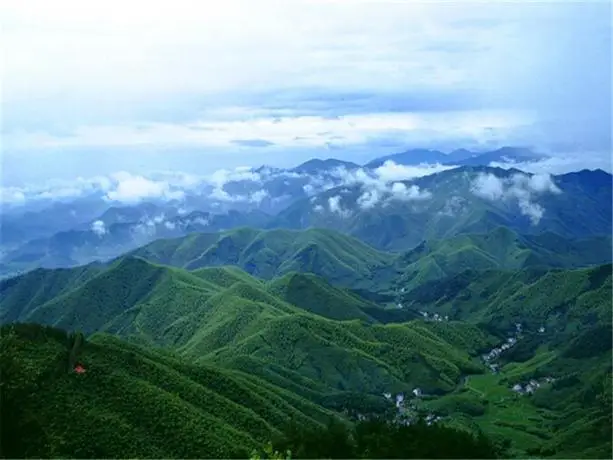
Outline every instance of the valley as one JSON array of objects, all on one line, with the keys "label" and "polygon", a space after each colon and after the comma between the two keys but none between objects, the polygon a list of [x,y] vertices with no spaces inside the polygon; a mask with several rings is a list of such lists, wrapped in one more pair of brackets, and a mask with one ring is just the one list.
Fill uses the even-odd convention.
[{"label": "valley", "polygon": [[[0,282],[0,318],[4,328],[2,353],[15,358],[2,369],[12,391],[26,391],[24,385],[37,385],[36,398],[46,398],[74,418],[73,409],[87,403],[100,419],[120,417],[129,433],[137,428],[125,413],[138,403],[145,418],[150,402],[125,402],[116,407],[111,385],[146,385],[154,399],[172,397],[178,411],[185,404],[199,431],[218,423],[214,444],[184,444],[184,451],[167,444],[136,444],[125,452],[148,456],[204,455],[203,451],[229,456],[238,442],[246,454],[282,433],[291,421],[321,429],[330,417],[363,423],[374,416],[390,418],[410,430],[421,424],[488,436],[504,457],[600,455],[612,447],[603,430],[607,420],[606,387],[611,370],[611,264],[591,265],[603,259],[611,239],[573,240],[578,252],[555,253],[555,246],[565,239],[524,237],[502,227],[487,234],[469,234],[425,243],[403,254],[381,252],[353,238],[328,230],[239,230],[214,234],[195,234],[179,239],[157,241],[115,260],[74,268],[40,269]],[[85,352],[79,356],[83,375],[43,374],[62,354],[63,330],[85,333]],[[111,452],[96,444],[88,452],[49,440],[28,447],[33,455],[69,452],[81,455],[117,455],[124,447]],[[87,397],[89,387],[80,387],[76,379],[91,381],[99,396],[88,403],[63,400],[68,393]],[[25,410],[24,417],[41,427],[55,417],[52,412],[35,415]],[[478,269],[465,267],[477,255],[487,263]],[[257,389],[247,400],[239,385]],[[432,273],[432,259],[446,270]],[[132,436],[151,436],[153,427]],[[591,437],[578,441],[576,434],[589,432]],[[27,407],[34,407],[40,399],[28,399]],[[573,425],[564,424],[572,409]],[[111,391],[106,402],[102,387]],[[218,386],[211,375],[226,382]]]}]

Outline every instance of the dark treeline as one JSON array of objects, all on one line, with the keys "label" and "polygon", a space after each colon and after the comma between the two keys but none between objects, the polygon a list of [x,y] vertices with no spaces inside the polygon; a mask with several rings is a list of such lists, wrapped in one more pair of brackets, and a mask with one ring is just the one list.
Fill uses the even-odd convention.
[{"label": "dark treeline", "polygon": [[[305,429],[297,424],[291,424],[282,436],[272,441],[272,450],[286,458],[288,450],[291,458],[300,459],[322,458],[327,459],[363,458],[380,459],[441,458],[501,458],[504,453],[501,446],[497,446],[482,433],[475,436],[465,431],[439,425],[428,425],[423,421],[410,425],[401,425],[381,418],[357,422],[352,425],[338,421],[330,421],[326,427]],[[265,454],[260,458],[270,457]]]}]

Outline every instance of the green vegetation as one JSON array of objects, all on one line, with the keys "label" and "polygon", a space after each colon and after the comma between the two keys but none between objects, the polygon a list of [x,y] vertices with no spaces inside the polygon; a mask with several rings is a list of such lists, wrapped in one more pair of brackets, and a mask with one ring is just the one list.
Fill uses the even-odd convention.
[{"label": "green vegetation", "polygon": [[373,273],[389,266],[394,256],[376,250],[356,239],[333,231],[320,229],[311,229],[303,231],[281,230],[259,230],[247,228],[242,228],[225,232],[206,234],[193,234],[183,238],[156,241],[133,252],[132,254],[154,262],[193,270],[203,267],[226,265],[234,265],[259,278],[270,279],[292,272],[311,273],[324,277],[331,283],[357,287],[371,287],[380,280],[373,277]]},{"label": "green vegetation", "polygon": [[[392,423],[381,418],[358,422],[353,427],[336,420],[324,427],[307,428],[293,423],[279,439],[268,447],[268,453],[274,453],[270,458],[296,458],[301,459],[324,458],[337,459],[360,458],[380,458],[397,459],[420,458],[469,458],[473,459],[484,458],[498,458],[502,450],[480,432],[475,436],[465,431],[439,425],[429,426],[423,421],[408,426]],[[286,452],[287,457],[280,456],[280,452]]]},{"label": "green vegetation", "polygon": [[[228,367],[245,370],[277,384],[291,385],[318,402],[333,392],[358,392],[379,394],[384,391],[409,391],[417,385],[435,392],[448,391],[456,385],[462,374],[483,371],[473,358],[479,350],[492,344],[492,338],[477,328],[459,323],[442,324],[437,330],[420,322],[384,324],[376,320],[374,312],[385,310],[345,290],[336,288],[314,275],[290,275],[266,284],[235,268],[217,267],[200,269],[194,272],[153,264],[139,258],[127,257],[117,261],[84,283],[78,283],[74,289],[64,289],[57,297],[38,296],[32,300],[24,295],[31,281],[29,273],[1,285],[2,315],[15,321],[40,323],[91,334],[98,332],[112,333],[138,344],[172,349],[179,355],[200,363],[211,362]],[[462,342],[457,338],[468,334],[471,340]],[[348,321],[334,321],[328,318],[343,319]]]},{"label": "green vegetation", "polygon": [[[427,242],[404,254],[385,254],[332,231],[240,230],[157,242],[108,264],[56,270],[37,270],[0,282],[2,422],[2,457],[226,457],[283,458],[303,458],[512,457],[603,458],[611,457],[612,264],[584,267],[607,258],[597,253],[611,238],[569,242],[554,235],[520,236],[506,229]],[[511,387],[533,381],[540,383],[536,391],[519,395]],[[514,343],[492,358],[484,357],[511,337]],[[407,396],[401,411],[392,402],[398,392]],[[411,396],[418,387],[423,394]]]},{"label": "green vegetation", "polygon": [[293,421],[302,426],[316,428],[331,417],[332,413],[280,388],[241,372],[208,366],[194,366],[166,355],[143,349],[108,336],[93,339],[83,344],[78,357],[87,371],[82,375],[66,369],[70,348],[70,338],[62,330],[34,325],[21,324],[2,327],[0,340],[2,389],[2,457],[7,458],[37,457],[116,458],[243,458]]},{"label": "green vegetation", "polygon": [[478,271],[496,269],[514,270],[533,267],[550,268],[577,268],[611,262],[611,236],[597,237],[581,240],[569,240],[552,233],[546,233],[535,235],[520,235],[505,227],[500,227],[484,234],[469,234],[459,235],[448,239],[423,242],[412,250],[401,255],[396,262],[398,269],[403,272],[400,282],[407,289],[416,287],[424,283],[468,270]]}]

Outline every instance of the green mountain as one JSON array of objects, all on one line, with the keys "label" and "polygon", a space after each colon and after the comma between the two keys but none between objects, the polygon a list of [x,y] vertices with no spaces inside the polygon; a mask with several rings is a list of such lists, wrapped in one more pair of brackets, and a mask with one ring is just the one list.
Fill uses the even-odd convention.
[{"label": "green mountain", "polygon": [[[86,340],[79,334],[70,334],[58,329],[30,324],[2,326],[0,337],[0,350],[2,354],[0,395],[2,399],[0,453],[1,458],[245,458],[272,440],[283,452],[290,448],[292,458],[334,457],[361,458],[406,457],[498,458],[500,450],[483,435],[476,437],[465,431],[420,423],[407,427],[383,421],[352,422],[281,387],[275,386],[246,373],[205,364],[196,366],[169,354],[142,348],[101,333]],[[263,458],[286,458],[265,449],[273,455]],[[421,441],[406,443],[407,438]]]},{"label": "green mountain", "polygon": [[493,329],[502,331],[512,329],[515,322],[521,322],[527,328],[534,330],[543,327],[554,333],[558,340],[565,341],[564,333],[599,323],[608,323],[611,319],[611,263],[595,267],[573,270],[551,269],[532,269],[513,271],[490,270],[486,271],[469,270],[443,279],[426,283],[405,293],[403,300],[406,308],[416,308],[447,315],[455,319],[482,323]]},{"label": "green mountain", "polygon": [[375,178],[370,182],[333,188],[310,198],[299,200],[280,213],[269,224],[270,228],[288,228],[297,229],[313,227],[334,229],[358,238],[376,248],[384,250],[403,251],[415,246],[424,240],[443,239],[462,234],[489,232],[500,226],[506,226],[522,234],[536,234],[552,232],[567,238],[583,238],[612,234],[611,175],[601,170],[581,172],[549,177],[534,175],[513,169],[509,170],[480,166],[464,166],[409,181],[385,184]]},{"label": "green mountain", "polygon": [[[470,330],[473,340],[470,348],[460,348],[419,323],[369,325],[377,321],[375,311],[385,311],[347,291],[335,288],[311,274],[306,280],[313,289],[311,299],[304,296],[304,283],[294,276],[280,279],[268,285],[235,268],[217,267],[198,270],[194,272],[153,264],[140,258],[128,257],[117,261],[85,282],[77,282],[74,288],[66,288],[53,297],[42,296],[32,289],[32,299],[26,296],[28,286],[41,282],[40,272],[34,272],[0,283],[0,317],[3,322],[33,322],[91,334],[97,332],[115,334],[136,343],[173,349],[180,355],[201,362],[212,362],[238,369],[249,369],[252,373],[277,382],[279,373],[283,380],[290,380],[307,392],[323,394],[333,391],[358,391],[377,394],[393,387],[409,392],[415,384],[436,391],[448,391],[458,382],[462,374],[482,371],[470,358],[490,343],[488,335],[476,329]],[[445,328],[466,330],[468,325],[449,323]],[[55,280],[57,270],[47,270],[48,276]],[[319,300],[337,303],[324,306],[318,305]],[[355,320],[333,321],[322,316]]]},{"label": "green mountain", "polygon": [[[403,300],[407,308],[423,311],[429,314],[448,315],[455,319],[483,325],[503,341],[510,335],[517,335],[517,343],[493,358],[500,367],[495,374],[468,377],[464,386],[456,395],[445,396],[425,407],[429,410],[442,410],[456,418],[458,424],[476,423],[492,435],[513,440],[530,454],[563,458],[609,458],[612,452],[611,427],[612,404],[611,399],[612,346],[611,291],[612,265],[607,264],[592,268],[572,270],[470,271],[427,283],[407,292]],[[526,397],[511,394],[510,388],[517,385],[525,386],[533,380],[540,385],[533,395]]]},{"label": "green mountain", "polygon": [[344,320],[359,319],[372,322],[377,320],[368,314],[369,310],[373,312],[381,309],[376,303],[367,300],[348,290],[334,287],[323,278],[307,273],[302,274],[293,272],[269,282],[268,291],[289,303],[321,316],[338,320]]},{"label": "green mountain", "polygon": [[[306,427],[316,427],[330,417],[332,413],[292,393],[243,372],[204,365],[195,366],[164,353],[160,353],[129,344],[107,335],[98,335],[79,344],[63,331],[34,325],[11,325],[2,327],[0,338],[2,386],[2,456],[6,458],[31,457],[45,458],[60,457],[95,458],[234,458],[244,456],[267,441],[292,421]],[[82,363],[86,373],[76,374],[71,368],[73,363]]]},{"label": "green mountain", "polygon": [[[508,447],[510,456],[605,458],[611,455],[611,264],[567,269],[600,261],[599,248],[610,246],[610,238],[571,240],[554,235],[520,235],[500,227],[487,234],[469,234],[425,243],[408,252],[392,255],[361,245],[351,253],[351,239],[330,231],[257,231],[249,229],[156,242],[148,255],[157,263],[132,255],[113,262],[69,269],[37,270],[0,282],[0,321],[37,323],[87,334],[83,354],[74,348],[75,337],[35,326],[5,326],[0,337],[4,355],[15,357],[2,361],[3,399],[26,400],[27,405],[1,414],[20,431],[3,432],[14,452],[30,448],[30,456],[195,456],[187,452],[214,452],[218,458],[236,455],[236,446],[250,450],[274,438],[293,419],[307,431],[319,433],[330,414],[349,416],[397,413],[382,393],[407,394],[407,403],[397,415],[404,421],[420,416],[449,428],[476,433],[482,430],[499,446]],[[132,450],[125,448],[126,439],[106,447],[111,431],[104,431],[89,451],[82,431],[72,439],[63,416],[86,428],[92,424],[124,427],[122,433],[135,439]],[[280,254],[265,277],[256,278],[241,268],[270,251]],[[299,247],[309,241],[327,250],[325,259],[302,259],[284,247]],[[341,286],[366,286],[374,291],[380,279],[388,279],[381,291],[392,291],[400,305],[386,305],[389,295]],[[190,441],[148,441],[149,435],[162,439],[173,430],[180,430]],[[77,360],[87,368],[85,375],[66,372]],[[533,380],[539,384],[535,392],[516,393],[513,387],[528,388]],[[81,392],[78,378],[99,377]],[[17,442],[23,432],[41,441]],[[156,262],[174,263],[193,270],[163,265]],[[158,412],[168,404],[173,409],[166,414]],[[423,395],[409,396],[417,387]],[[339,277],[344,267],[352,272]],[[286,264],[301,270],[282,269]]]},{"label": "green mountain", "polygon": [[582,239],[568,239],[552,233],[546,233],[534,235],[520,235],[506,227],[499,227],[485,234],[465,234],[442,240],[424,241],[413,249],[400,255],[395,262],[398,271],[402,273],[399,283],[407,290],[429,281],[438,279],[467,270],[520,269],[531,267],[576,268],[602,264],[610,262],[613,249],[611,237],[605,236]]},{"label": "green mountain", "polygon": [[168,240],[158,240],[135,251],[131,254],[158,263],[180,267],[190,270],[209,266],[234,265],[259,278],[269,279],[292,272],[307,272],[322,276],[334,284],[349,285],[356,287],[369,287],[378,281],[373,275],[377,270],[387,268],[394,257],[390,254],[380,252],[354,238],[332,231],[320,229],[309,229],[304,231],[278,230],[265,231],[246,228],[226,232],[193,234],[183,238]]}]

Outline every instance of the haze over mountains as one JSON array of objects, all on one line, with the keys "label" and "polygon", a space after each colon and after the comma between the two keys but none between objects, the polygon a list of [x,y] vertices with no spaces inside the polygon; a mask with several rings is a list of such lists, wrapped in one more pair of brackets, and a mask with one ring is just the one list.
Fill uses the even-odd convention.
[{"label": "haze over mountains", "polygon": [[[287,435],[290,423],[298,423],[298,433],[325,430],[314,437],[334,436],[330,445],[344,445],[338,429],[321,428],[332,418],[351,424],[362,418],[382,417],[394,426],[424,427],[426,437],[439,430],[444,439],[465,435],[463,455],[482,441],[480,456],[606,456],[611,450],[608,388],[611,381],[611,174],[597,169],[550,176],[479,164],[479,157],[462,150],[448,155],[459,165],[445,165],[439,152],[421,150],[395,155],[362,166],[339,160],[312,160],[290,170],[265,167],[217,174],[217,183],[195,181],[192,187],[158,189],[153,198],[118,204],[109,199],[135,190],[125,185],[62,202],[9,209],[3,216],[3,247],[0,310],[3,354],[12,357],[1,370],[9,378],[8,395],[27,402],[3,421],[31,434],[27,446],[7,438],[8,453],[50,456],[57,454],[194,456],[243,456],[274,438],[311,457],[316,451],[305,445],[304,434]],[[102,429],[88,449],[82,450],[57,431],[43,431],[58,420],[47,400],[75,418],[72,399],[89,397],[91,391],[98,395],[86,404],[97,422],[119,418],[141,445],[128,448],[123,441],[102,442],[111,434]],[[187,442],[183,447],[158,441],[157,427],[134,431],[139,419],[153,416],[153,400],[178,412],[156,416],[186,436],[206,436],[206,447]],[[484,155],[488,163],[516,153],[523,162],[529,153],[521,149],[504,149]],[[84,362],[91,387],[81,387],[73,381],[75,362]],[[132,398],[115,402],[114,387],[128,385],[138,379]],[[39,370],[29,377],[24,366],[34,362]],[[139,384],[148,388],[146,401],[139,396]],[[411,449],[406,455],[439,455]],[[392,395],[404,395],[408,402],[394,402]],[[167,399],[168,390],[178,395],[175,403]],[[135,185],[154,184],[141,177]],[[355,455],[356,445],[343,453]]]},{"label": "haze over mountains", "polygon": [[[39,266],[62,267],[110,258],[159,238],[177,237],[196,231],[216,232],[243,226],[262,228],[297,228],[318,227],[334,229],[349,233],[380,249],[401,250],[417,245],[422,240],[490,230],[503,224],[523,233],[555,232],[563,236],[584,237],[610,233],[610,174],[598,170],[553,176],[482,166],[445,166],[440,163],[442,153],[420,149],[375,160],[365,167],[339,160],[312,160],[292,169],[260,168],[217,172],[207,180],[184,177],[182,185],[126,175],[112,190],[111,185],[62,201],[28,200],[25,205],[5,208],[2,223],[2,276]],[[507,147],[478,155],[465,151],[448,154],[457,162],[478,163],[481,157],[487,165],[495,159],[536,161],[543,158],[525,149]],[[586,216],[575,222],[577,208]]]},{"label": "haze over mountains", "polygon": [[227,0],[213,4],[196,0],[146,1],[6,0],[0,8],[3,45],[0,212],[0,458],[247,458],[251,460],[457,458],[613,458],[613,247],[611,103],[611,2],[432,2]]}]

